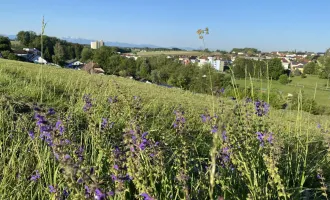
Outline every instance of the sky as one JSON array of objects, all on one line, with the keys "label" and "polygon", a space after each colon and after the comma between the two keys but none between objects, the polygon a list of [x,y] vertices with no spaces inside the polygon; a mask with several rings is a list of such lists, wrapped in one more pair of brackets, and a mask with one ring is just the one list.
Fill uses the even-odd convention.
[{"label": "sky", "polygon": [[202,47],[202,41],[198,39],[197,30],[208,27],[210,33],[205,38],[205,46],[210,49],[230,50],[234,48],[252,47],[264,51],[292,50],[303,51],[324,51],[330,47],[330,0],[319,0],[315,1],[305,0],[237,0],[233,1],[225,0],[167,0],[163,1],[159,0],[56,0],[52,1],[38,0],[31,1],[21,0],[0,0],[0,34],[15,35],[21,30],[32,30],[39,34],[41,30],[41,21],[43,14],[47,23],[45,34],[51,36],[80,38],[137,44],[151,44],[164,47],[187,47],[198,48]]}]

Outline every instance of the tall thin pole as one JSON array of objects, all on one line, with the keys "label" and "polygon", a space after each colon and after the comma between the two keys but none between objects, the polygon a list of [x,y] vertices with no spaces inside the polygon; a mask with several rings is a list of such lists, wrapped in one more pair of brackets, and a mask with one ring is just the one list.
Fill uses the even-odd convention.
[{"label": "tall thin pole", "polygon": [[44,19],[44,15],[42,19],[42,23],[41,38],[41,57],[43,60],[43,37],[44,33],[47,23],[45,23]]}]

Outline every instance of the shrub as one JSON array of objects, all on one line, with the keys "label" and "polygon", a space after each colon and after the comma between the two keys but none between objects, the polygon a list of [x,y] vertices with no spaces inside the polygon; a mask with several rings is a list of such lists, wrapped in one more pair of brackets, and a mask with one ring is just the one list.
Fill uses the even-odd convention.
[{"label": "shrub", "polygon": [[289,83],[288,76],[285,74],[283,74],[279,77],[279,81],[280,83],[285,85],[285,84]]},{"label": "shrub", "polygon": [[304,73],[302,73],[301,78],[307,78],[307,75]]}]

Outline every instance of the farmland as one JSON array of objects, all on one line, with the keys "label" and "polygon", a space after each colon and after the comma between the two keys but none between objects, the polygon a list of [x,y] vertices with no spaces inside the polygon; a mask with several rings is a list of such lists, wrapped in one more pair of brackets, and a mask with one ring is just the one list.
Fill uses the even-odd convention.
[{"label": "farmland", "polygon": [[[168,88],[113,76],[90,75],[85,72],[5,60],[1,59],[0,64],[0,161],[0,199],[196,199],[281,199],[327,199],[327,186],[330,176],[328,152],[329,148],[329,120],[322,116],[315,116],[300,110],[274,110],[266,102],[246,100],[238,101],[215,95],[196,94],[176,88]],[[291,83],[298,83],[298,78]]]}]

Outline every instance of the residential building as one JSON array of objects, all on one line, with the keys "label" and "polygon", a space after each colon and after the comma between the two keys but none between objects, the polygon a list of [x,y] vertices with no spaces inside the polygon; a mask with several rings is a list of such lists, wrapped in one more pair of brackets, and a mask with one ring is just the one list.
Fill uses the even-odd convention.
[{"label": "residential building", "polygon": [[281,61],[284,69],[287,70],[288,70],[290,66],[290,62],[291,63],[289,59],[285,58],[282,58]]},{"label": "residential building", "polygon": [[14,51],[16,55],[25,58],[27,61],[39,64],[47,64],[48,62],[44,59],[41,57],[41,53],[38,49],[34,48],[23,48],[23,50],[18,50]]},{"label": "residential building", "polygon": [[104,46],[104,42],[102,40],[100,41],[91,42],[91,49],[98,49],[103,46]]},{"label": "residential building", "polygon": [[69,60],[64,63],[66,63],[66,67],[71,68],[78,68],[84,65],[85,64],[79,61],[74,59],[75,60]]}]

